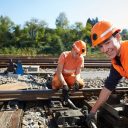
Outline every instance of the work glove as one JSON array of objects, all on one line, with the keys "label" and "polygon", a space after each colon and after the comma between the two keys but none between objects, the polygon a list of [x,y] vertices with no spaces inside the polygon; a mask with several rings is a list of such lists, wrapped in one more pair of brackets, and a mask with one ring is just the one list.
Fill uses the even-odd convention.
[{"label": "work glove", "polygon": [[73,90],[74,91],[78,91],[79,89],[79,83],[77,81],[74,83]]},{"label": "work glove", "polygon": [[66,104],[68,103],[69,95],[69,87],[67,85],[63,85],[62,92],[63,103]]},{"label": "work glove", "polygon": [[69,89],[68,85],[63,85],[63,90],[68,92],[69,90]]},{"label": "work glove", "polygon": [[96,125],[96,117],[95,119],[96,114],[92,112],[91,112],[87,115],[86,120],[86,122],[89,128],[97,128]]}]

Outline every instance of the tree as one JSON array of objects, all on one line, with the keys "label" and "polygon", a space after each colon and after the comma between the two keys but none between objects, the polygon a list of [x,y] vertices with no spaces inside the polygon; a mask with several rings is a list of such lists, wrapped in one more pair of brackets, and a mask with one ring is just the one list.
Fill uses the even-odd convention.
[{"label": "tree", "polygon": [[127,29],[123,29],[121,33],[122,39],[123,40],[128,40],[128,30]]},{"label": "tree", "polygon": [[58,55],[64,50],[64,46],[61,39],[58,35],[54,34],[50,35],[52,36],[48,36],[51,37],[50,40],[50,42],[49,42],[44,46],[43,51],[44,52],[48,54],[50,53],[50,54],[54,55]]},{"label": "tree", "polygon": [[71,29],[74,29],[78,31],[82,31],[82,30],[84,27],[82,22],[75,22],[75,24],[71,26]]},{"label": "tree", "polygon": [[4,16],[0,16],[0,45],[1,47],[10,46],[10,45],[12,41],[13,36],[12,35],[13,30],[14,26],[14,22],[11,21],[9,17],[5,16],[4,18]]},{"label": "tree", "polygon": [[92,19],[88,18],[87,23],[89,23],[93,26],[98,22],[98,18],[96,16],[95,20],[93,17]]},{"label": "tree", "polygon": [[59,27],[64,29],[68,27],[68,20],[65,13],[62,12],[62,14],[61,12],[57,18],[55,23],[57,28]]},{"label": "tree", "polygon": [[31,20],[26,22],[25,24],[25,28],[27,32],[27,37],[26,35],[27,38],[26,39],[27,43],[29,40],[30,45],[28,46],[36,46],[37,47],[41,44],[39,44],[43,39],[45,31],[46,26],[47,28],[47,23],[46,22],[42,20],[43,21],[38,21],[38,20],[34,18],[32,19]]}]

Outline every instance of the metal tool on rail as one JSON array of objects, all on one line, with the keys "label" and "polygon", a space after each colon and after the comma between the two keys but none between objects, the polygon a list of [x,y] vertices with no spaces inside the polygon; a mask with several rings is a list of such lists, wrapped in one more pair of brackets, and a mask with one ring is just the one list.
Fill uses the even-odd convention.
[{"label": "metal tool on rail", "polygon": [[52,101],[52,105],[50,109],[53,113],[53,116],[56,123],[58,127],[59,128],[63,128],[61,127],[66,128],[97,128],[97,127],[94,122],[92,122],[88,125],[87,121],[86,120],[87,117],[89,112],[87,111],[89,110],[87,106],[85,104],[82,108],[74,109],[67,107],[63,106],[61,102],[59,101]]},{"label": "metal tool on rail", "polygon": [[96,119],[95,118],[89,119],[89,115],[86,115],[86,121],[89,128],[97,128],[96,121]]},{"label": "metal tool on rail", "polygon": [[[67,85],[64,85],[62,90],[63,102],[64,105],[68,105],[73,109],[78,110],[78,109],[73,103],[70,99],[69,96],[69,89]],[[95,119],[91,120],[87,120],[89,119],[88,113],[89,115],[88,108],[87,107],[83,107],[82,111],[80,111],[84,114],[86,122],[89,128],[97,128]],[[75,83],[74,89],[76,92],[79,88],[77,84],[76,85]]]},{"label": "metal tool on rail", "polygon": [[81,110],[81,111],[83,114],[85,118],[85,120],[87,124],[88,128],[97,128],[96,121],[96,119],[95,118],[89,119],[90,118],[89,115],[89,111],[88,107],[84,105],[82,109]]},{"label": "metal tool on rail", "polygon": [[69,105],[71,108],[76,109],[77,109],[77,108],[70,99],[69,96],[69,89],[67,85],[64,85],[62,91],[62,96],[63,104],[65,105]]}]

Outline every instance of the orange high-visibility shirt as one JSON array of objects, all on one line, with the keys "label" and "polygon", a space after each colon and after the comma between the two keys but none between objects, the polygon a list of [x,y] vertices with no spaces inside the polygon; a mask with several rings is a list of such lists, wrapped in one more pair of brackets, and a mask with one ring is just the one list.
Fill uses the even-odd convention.
[{"label": "orange high-visibility shirt", "polygon": [[112,64],[115,69],[119,72],[121,76],[128,78],[128,41],[124,41],[121,43],[120,54],[120,59],[122,66],[120,66],[116,64],[116,60],[114,59],[112,59]]},{"label": "orange high-visibility shirt", "polygon": [[72,57],[71,51],[65,51],[67,52],[63,52],[60,56],[58,62],[58,64],[63,64],[63,69],[62,73],[65,74],[76,74],[76,70],[79,66],[79,68],[83,67],[84,62],[84,58],[81,54],[81,56],[78,57],[80,58],[76,58],[78,59]]}]

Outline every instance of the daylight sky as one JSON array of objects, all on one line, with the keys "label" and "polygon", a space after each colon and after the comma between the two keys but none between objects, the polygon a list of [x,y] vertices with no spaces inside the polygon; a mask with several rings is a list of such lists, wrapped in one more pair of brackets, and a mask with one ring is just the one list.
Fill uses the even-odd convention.
[{"label": "daylight sky", "polygon": [[30,21],[30,19],[35,18],[39,20],[43,20],[47,22],[49,27],[54,28],[55,28],[55,21],[61,12],[65,13],[70,25],[75,23],[76,22],[82,22],[84,26],[85,25],[88,18],[94,18],[98,17],[99,20],[106,20],[111,22],[115,26],[121,28],[119,29],[124,29],[124,28],[128,29],[128,0],[0,0],[0,15],[7,16],[16,24],[18,24],[22,26],[26,21]]}]

